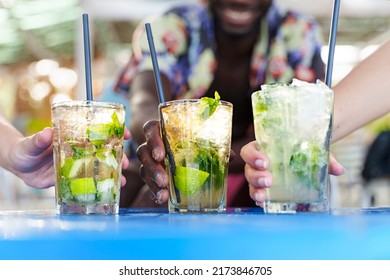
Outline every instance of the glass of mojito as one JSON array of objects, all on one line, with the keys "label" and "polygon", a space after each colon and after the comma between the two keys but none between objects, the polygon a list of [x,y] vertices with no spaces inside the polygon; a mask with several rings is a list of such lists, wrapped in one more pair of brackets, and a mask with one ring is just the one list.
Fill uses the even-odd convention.
[{"label": "glass of mojito", "polygon": [[232,103],[221,101],[217,92],[215,98],[187,99],[171,101],[160,104],[159,108],[162,128],[162,135],[167,152],[166,166],[169,177],[169,213],[207,213],[224,212],[226,208],[226,196],[228,168],[231,145],[232,117],[233,109]]},{"label": "glass of mojito", "polygon": [[57,214],[117,214],[119,210],[120,186],[122,168],[121,167],[123,152],[123,140],[125,124],[125,108],[122,104],[94,101],[65,101],[52,104],[53,142],[54,163],[55,171],[55,185]]},{"label": "glass of mojito", "polygon": [[263,85],[261,90],[252,94],[252,101],[256,141],[261,151],[268,155],[270,162],[270,171],[273,176],[273,185],[267,189],[267,199],[264,204],[264,212],[270,213],[321,212],[329,211],[329,177],[328,172],[329,150],[333,126],[332,122],[333,108],[333,91],[320,81],[316,83],[309,83],[294,79],[291,84],[279,84]]}]

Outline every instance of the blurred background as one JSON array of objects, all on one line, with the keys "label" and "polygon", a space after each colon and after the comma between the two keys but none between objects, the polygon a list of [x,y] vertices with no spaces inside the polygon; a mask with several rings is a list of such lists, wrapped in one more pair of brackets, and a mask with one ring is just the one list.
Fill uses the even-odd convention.
[{"label": "blurred background", "polygon": [[[50,106],[53,100],[85,98],[84,58],[81,13],[89,13],[89,19],[92,53],[92,73],[94,98],[126,103],[125,97],[111,95],[113,82],[126,62],[130,54],[131,38],[134,29],[141,19],[160,13],[174,5],[185,2],[196,2],[196,0],[56,0],[0,0],[0,106],[9,118],[22,133],[29,135],[51,125]],[[340,13],[333,74],[333,86],[341,79],[361,60],[365,58],[390,36],[390,0],[341,0]],[[337,178],[332,178],[334,186],[332,194],[332,206],[350,207],[371,206],[390,206],[390,184],[388,178],[380,178],[367,182],[363,180],[361,173],[367,151],[371,144],[381,132],[390,130],[390,116],[385,116],[348,136],[334,145],[332,149],[346,169],[345,175]],[[54,208],[54,189],[36,190],[26,186],[17,178],[5,170],[0,169],[0,209],[35,209]],[[327,47],[333,0],[277,0],[281,5],[314,16],[322,27],[324,40],[323,59],[327,61]]]}]

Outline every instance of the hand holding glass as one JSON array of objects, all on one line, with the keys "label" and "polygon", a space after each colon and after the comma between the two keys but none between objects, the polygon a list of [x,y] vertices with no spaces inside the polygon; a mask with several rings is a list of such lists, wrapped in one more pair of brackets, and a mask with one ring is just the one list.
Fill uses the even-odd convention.
[{"label": "hand holding glass", "polygon": [[323,212],[329,210],[329,177],[328,173],[329,147],[331,141],[333,105],[333,91],[319,80],[316,85],[294,79],[292,85],[280,84],[262,86],[261,90],[252,94],[252,100],[256,140],[261,151],[267,154],[270,159],[270,171],[273,176],[273,184],[267,191],[267,198],[264,204],[264,211],[268,213],[290,213],[307,211],[312,212]]},{"label": "hand holding glass", "polygon": [[52,109],[54,162],[56,178],[55,182],[57,214],[117,214],[119,210],[120,186],[122,166],[125,107],[120,104],[95,101],[67,101],[53,104]]}]

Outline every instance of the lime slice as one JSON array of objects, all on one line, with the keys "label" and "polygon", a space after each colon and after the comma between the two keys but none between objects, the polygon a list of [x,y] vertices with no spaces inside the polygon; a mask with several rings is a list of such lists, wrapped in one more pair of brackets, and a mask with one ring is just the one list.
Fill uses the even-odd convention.
[{"label": "lime slice", "polygon": [[75,159],[71,157],[67,157],[62,167],[61,168],[61,175],[67,178],[74,178],[84,173],[84,174],[88,173],[89,170],[93,172],[93,158],[91,157],[87,157],[79,159]]},{"label": "lime slice", "polygon": [[96,187],[93,178],[78,178],[71,180],[70,185],[71,191],[74,196],[78,195],[95,194],[96,192]]},{"label": "lime slice", "polygon": [[96,125],[91,125],[87,130],[87,134],[90,141],[95,145],[100,145],[106,141],[109,138],[110,134],[110,129],[111,125],[109,124],[98,124]]},{"label": "lime slice", "polygon": [[174,182],[177,189],[182,193],[186,195],[192,195],[196,193],[204,183],[209,176],[209,173],[194,168],[179,166],[177,166],[175,171]]},{"label": "lime slice", "polygon": [[90,141],[95,145],[100,145],[106,141],[109,137],[115,136],[119,138],[123,137],[124,133],[124,127],[125,129],[124,122],[122,125],[119,121],[118,115],[114,112],[111,117],[112,121],[111,123],[92,125],[87,129],[87,134]]},{"label": "lime slice", "polygon": [[71,173],[73,174],[71,175],[75,175],[73,170],[72,169],[72,166],[74,165],[75,159],[71,157],[67,157],[63,163],[60,170],[61,175],[67,178],[70,178]]}]

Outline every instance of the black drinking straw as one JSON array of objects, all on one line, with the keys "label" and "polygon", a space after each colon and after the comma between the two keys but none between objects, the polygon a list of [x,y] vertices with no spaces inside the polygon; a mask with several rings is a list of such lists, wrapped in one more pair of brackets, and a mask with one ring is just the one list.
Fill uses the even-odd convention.
[{"label": "black drinking straw", "polygon": [[329,49],[327,66],[325,78],[325,83],[330,89],[331,85],[332,75],[335,47],[336,37],[338,22],[339,14],[340,0],[334,0],[331,25],[330,30],[329,45]]},{"label": "black drinking straw", "polygon": [[[164,104],[165,100],[164,93],[162,85],[160,72],[157,59],[153,38],[150,23],[146,23],[145,25],[150,52],[153,66],[155,82],[157,88],[157,92],[160,104]],[[164,132],[164,123],[162,118],[160,115],[160,123],[162,132],[162,136],[165,148],[167,152],[170,168],[172,176],[176,175],[175,174],[175,162],[170,148]],[[179,204],[181,201],[180,194],[179,190],[175,187],[176,200]]]},{"label": "black drinking straw", "polygon": [[88,18],[88,14],[83,14],[83,25],[84,45],[85,66],[86,84],[86,88],[87,100],[93,100],[92,89],[91,67],[90,43],[89,38],[89,29]]},{"label": "black drinking straw", "polygon": [[165,103],[164,93],[162,85],[160,72],[156,55],[152,33],[150,23],[146,23],[145,25],[147,36],[153,66],[154,72],[155,82],[156,84],[159,101],[161,103]]}]

